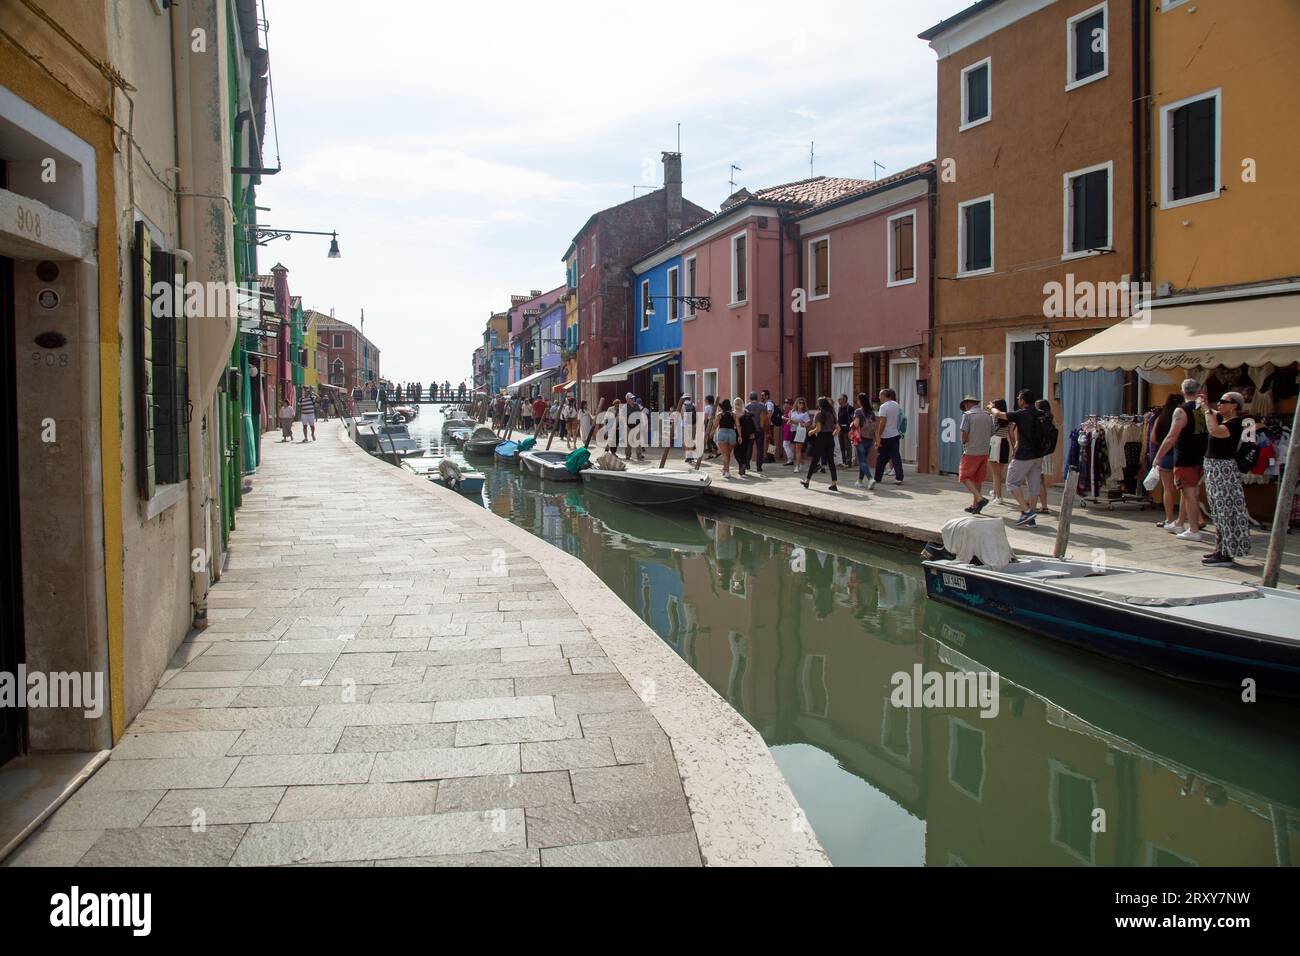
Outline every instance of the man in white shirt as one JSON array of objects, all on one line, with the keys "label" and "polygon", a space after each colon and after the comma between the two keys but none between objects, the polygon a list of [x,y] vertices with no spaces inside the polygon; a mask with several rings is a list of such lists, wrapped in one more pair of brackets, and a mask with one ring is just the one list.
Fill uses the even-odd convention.
[{"label": "man in white shirt", "polygon": [[887,465],[892,462],[896,484],[902,484],[904,475],[900,448],[902,433],[899,427],[903,410],[897,401],[896,391],[886,387],[879,392],[880,403],[877,421],[877,440],[878,454],[874,477],[868,485],[868,489],[874,488],[883,477]]}]

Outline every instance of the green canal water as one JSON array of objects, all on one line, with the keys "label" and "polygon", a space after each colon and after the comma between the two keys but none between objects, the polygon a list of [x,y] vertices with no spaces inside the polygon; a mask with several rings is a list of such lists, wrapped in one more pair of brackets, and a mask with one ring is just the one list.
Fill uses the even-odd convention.
[{"label": "green canal water", "polygon": [[[650,511],[584,492],[582,485],[544,482],[510,469],[479,465],[488,476],[483,505],[582,561],[762,735],[833,862],[843,865],[1101,865],[1105,866],[1288,865],[1300,854],[1300,738],[1294,709],[1250,705],[1098,658],[927,600],[917,556],[733,506]],[[979,708],[893,707],[894,674],[924,673],[995,671],[1000,679],[997,715],[983,716]],[[440,447],[437,415],[425,414],[411,428],[437,454],[459,454]]]}]

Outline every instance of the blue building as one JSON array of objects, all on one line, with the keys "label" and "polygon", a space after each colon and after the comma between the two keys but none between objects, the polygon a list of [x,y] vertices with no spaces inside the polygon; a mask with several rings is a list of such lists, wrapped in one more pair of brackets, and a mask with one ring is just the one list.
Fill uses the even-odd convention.
[{"label": "blue building", "polygon": [[681,375],[682,323],[688,316],[688,309],[678,299],[685,294],[682,260],[679,244],[672,242],[632,265],[634,280],[633,355],[618,367],[626,370],[630,390],[639,396],[651,409],[668,410],[675,409],[684,390]]}]

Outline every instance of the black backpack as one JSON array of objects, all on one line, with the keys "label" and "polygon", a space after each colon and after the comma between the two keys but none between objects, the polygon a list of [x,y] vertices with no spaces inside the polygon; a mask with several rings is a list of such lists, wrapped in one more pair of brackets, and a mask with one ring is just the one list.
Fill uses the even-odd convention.
[{"label": "black backpack", "polygon": [[1048,457],[1055,452],[1059,439],[1059,429],[1049,415],[1037,410],[1035,418],[1035,434],[1037,457]]},{"label": "black backpack", "polygon": [[1235,458],[1239,472],[1244,474],[1249,473],[1253,470],[1258,461],[1260,449],[1256,441],[1246,441],[1245,438],[1247,421],[1253,426],[1254,422],[1246,418],[1243,422],[1243,432],[1237,448]]}]

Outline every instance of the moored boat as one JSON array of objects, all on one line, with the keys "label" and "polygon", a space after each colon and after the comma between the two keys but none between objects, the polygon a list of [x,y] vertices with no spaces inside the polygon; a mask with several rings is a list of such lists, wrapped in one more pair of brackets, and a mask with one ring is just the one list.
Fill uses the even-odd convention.
[{"label": "moored boat", "polygon": [[442,433],[445,437],[454,429],[460,428],[472,430],[476,424],[475,420],[461,417],[451,417],[443,421],[442,428]]},{"label": "moored boat", "polygon": [[401,458],[424,456],[426,449],[413,439],[404,424],[381,424],[373,427],[377,446],[370,451],[382,457],[395,455]]},{"label": "moored boat", "polygon": [[580,481],[580,472],[570,471],[566,466],[566,459],[570,453],[531,450],[519,453],[520,466],[530,474],[553,481]]},{"label": "moored boat", "polygon": [[698,500],[712,481],[708,474],[689,469],[626,468],[621,471],[592,467],[580,473],[586,489],[635,505],[656,506],[685,504]]},{"label": "moored boat", "polygon": [[504,464],[513,467],[518,465],[519,461],[518,442],[507,440],[499,443],[494,450],[494,458],[498,464]]},{"label": "moored boat", "polygon": [[477,426],[464,444],[466,455],[487,456],[493,456],[498,445],[503,442],[490,427],[484,426]]},{"label": "moored boat", "polygon": [[[1179,679],[1231,688],[1240,693],[1249,686],[1258,697],[1300,697],[1300,593],[1177,573],[1098,565],[1093,563],[1045,558],[1017,559],[1006,549],[1009,559],[982,564],[980,553],[955,555],[945,526],[946,556],[923,561],[928,596],[1029,631]],[[995,519],[979,518],[949,522],[950,527],[974,521],[995,522],[1002,541],[993,545],[995,552],[1005,547],[1005,527]]]},{"label": "moored boat", "polygon": [[430,475],[431,480],[461,494],[476,496],[481,494],[486,478],[483,472],[445,458],[438,464],[438,472],[436,476]]}]

